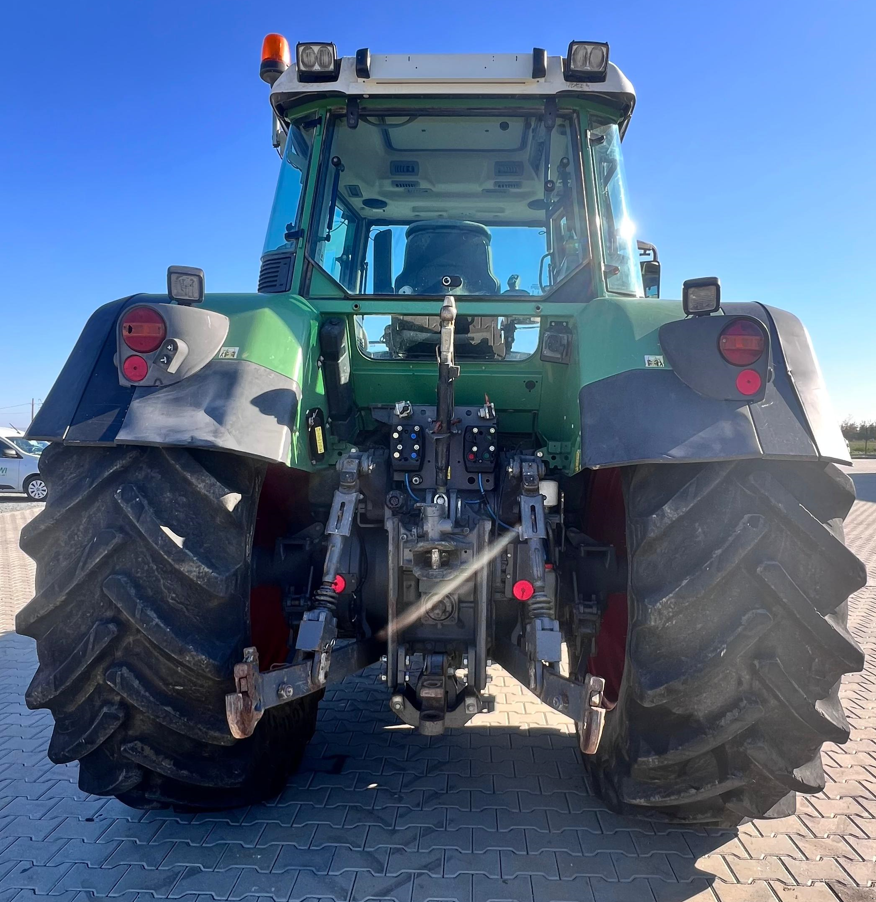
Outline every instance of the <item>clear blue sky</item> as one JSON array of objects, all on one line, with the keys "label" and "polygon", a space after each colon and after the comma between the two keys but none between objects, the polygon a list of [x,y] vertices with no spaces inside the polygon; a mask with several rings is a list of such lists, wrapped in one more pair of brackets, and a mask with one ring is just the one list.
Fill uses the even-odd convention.
[{"label": "clear blue sky", "polygon": [[[45,396],[90,312],[103,302],[139,291],[163,291],[167,264],[202,266],[209,290],[253,290],[279,160],[270,146],[268,88],[257,78],[261,38],[271,30],[295,40],[334,40],[345,56],[363,45],[380,52],[528,51],[534,44],[561,54],[571,38],[610,41],[612,58],[633,81],[640,99],[624,146],[638,236],[657,244],[664,262],[664,296],[677,296],[684,278],[719,274],[726,300],[760,300],[791,310],[808,324],[838,413],[876,419],[876,275],[876,100],[876,1],[726,2],[509,2],[443,0],[439,3],[362,2],[288,3],[247,0],[105,2],[5,4],[0,42],[0,295],[3,337],[0,359],[0,408]],[[27,425],[30,408],[0,409],[0,421]]]}]

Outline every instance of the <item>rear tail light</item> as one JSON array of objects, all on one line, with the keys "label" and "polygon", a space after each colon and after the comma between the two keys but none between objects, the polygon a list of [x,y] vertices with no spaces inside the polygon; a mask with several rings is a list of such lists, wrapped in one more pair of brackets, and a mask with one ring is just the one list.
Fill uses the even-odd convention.
[{"label": "rear tail light", "polygon": [[165,339],[167,332],[165,321],[158,312],[151,308],[142,306],[133,308],[124,315],[121,325],[121,332],[123,340],[130,349],[143,353],[150,353],[157,350]]},{"label": "rear tail light", "polygon": [[759,360],[763,354],[766,347],[766,338],[763,329],[751,320],[740,319],[733,322],[721,332],[719,339],[719,351],[725,360],[735,366],[749,366]]},{"label": "rear tail light", "polygon": [[741,394],[748,396],[756,394],[760,391],[762,384],[761,375],[754,370],[746,369],[740,372],[736,379],[736,387]]},{"label": "rear tail light", "polygon": [[122,365],[122,369],[125,376],[130,382],[140,382],[146,377],[148,370],[148,365],[145,359],[137,355],[130,355],[124,361]]}]

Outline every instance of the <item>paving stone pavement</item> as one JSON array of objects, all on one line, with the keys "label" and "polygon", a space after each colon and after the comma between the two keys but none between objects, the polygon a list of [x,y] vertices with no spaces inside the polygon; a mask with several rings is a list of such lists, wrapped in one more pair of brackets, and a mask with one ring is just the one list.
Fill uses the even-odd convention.
[{"label": "paving stone pavement", "polygon": [[859,500],[847,522],[847,541],[868,563],[871,583],[851,601],[851,629],[869,656],[864,672],[847,678],[842,696],[854,731],[847,746],[825,746],[827,785],[824,793],[801,800],[795,817],[750,823],[735,831],[673,828],[612,815],[590,794],[569,723],[538,702],[498,668],[493,668],[497,713],[441,738],[422,738],[395,724],[373,669],[330,689],[321,708],[319,726],[301,770],[276,800],[236,811],[190,814],[134,811],[118,802],[79,792],[76,765],[54,766],[44,757],[52,727],[49,713],[27,711],[22,697],[36,664],[33,642],[11,632],[14,613],[32,594],[33,567],[17,547],[18,532],[38,510],[8,510],[0,519],[0,902],[114,900],[121,902],[247,900],[266,902],[749,902],[862,902],[876,899],[876,505],[876,461],[858,469]]}]

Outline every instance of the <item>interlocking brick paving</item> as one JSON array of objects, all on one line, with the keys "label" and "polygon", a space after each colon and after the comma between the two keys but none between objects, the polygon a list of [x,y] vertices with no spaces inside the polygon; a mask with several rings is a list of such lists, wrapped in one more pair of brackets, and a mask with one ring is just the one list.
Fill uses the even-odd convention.
[{"label": "interlocking brick paving", "polygon": [[438,739],[412,735],[389,715],[385,690],[371,669],[329,690],[321,708],[320,725],[300,773],[269,803],[233,811],[191,814],[134,811],[115,801],[80,793],[76,765],[54,766],[44,757],[52,727],[49,713],[27,711],[22,696],[36,664],[33,642],[11,633],[13,615],[32,593],[33,566],[17,548],[18,532],[37,509],[0,512],[0,902],[177,899],[193,902],[244,899],[281,902],[641,902],[862,902],[876,899],[876,630],[876,462],[865,462],[854,472],[860,499],[845,526],[849,544],[868,564],[872,584],[850,600],[851,629],[869,656],[864,672],[847,678],[842,692],[853,731],[847,746],[825,746],[827,785],[822,794],[801,800],[795,817],[746,824],[738,830],[682,829],[614,816],[592,795],[583,774],[570,723],[539,703],[499,668],[493,668],[497,713]]}]

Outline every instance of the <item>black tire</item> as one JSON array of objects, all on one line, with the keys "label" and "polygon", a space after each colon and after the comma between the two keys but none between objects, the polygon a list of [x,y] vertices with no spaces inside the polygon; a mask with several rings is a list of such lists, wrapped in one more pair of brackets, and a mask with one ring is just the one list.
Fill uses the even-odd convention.
[{"label": "black tire", "polygon": [[47,485],[41,475],[31,475],[25,481],[23,487],[23,491],[32,501],[46,502],[48,499]]},{"label": "black tire", "polygon": [[22,532],[21,548],[36,561],[36,596],[16,617],[16,631],[36,639],[40,665],[25,695],[29,708],[49,708],[56,720],[47,755],[56,763],[80,761],[79,787],[92,794],[113,795],[135,808],[170,804],[200,808],[234,807],[278,793],[314,731],[318,699],[314,695],[267,711],[250,739],[233,740],[225,719],[224,695],[234,689],[232,670],[249,641],[249,565],[254,518],[265,467],[248,459],[219,453],[155,448],[70,448],[51,444],[42,454],[40,468],[50,487],[49,504]]},{"label": "black tire", "polygon": [[781,816],[794,812],[795,792],[814,793],[825,787],[820,750],[824,741],[845,742],[850,732],[837,694],[842,674],[862,670],[864,654],[847,630],[847,597],[866,583],[866,568],[843,543],[842,522],[854,500],[853,482],[833,464],[744,461],[698,465],[649,465],[630,469],[625,484],[629,570],[627,657],[617,707],[609,713],[599,750],[587,763],[598,790],[611,807],[625,814],[733,826],[748,817]]}]

